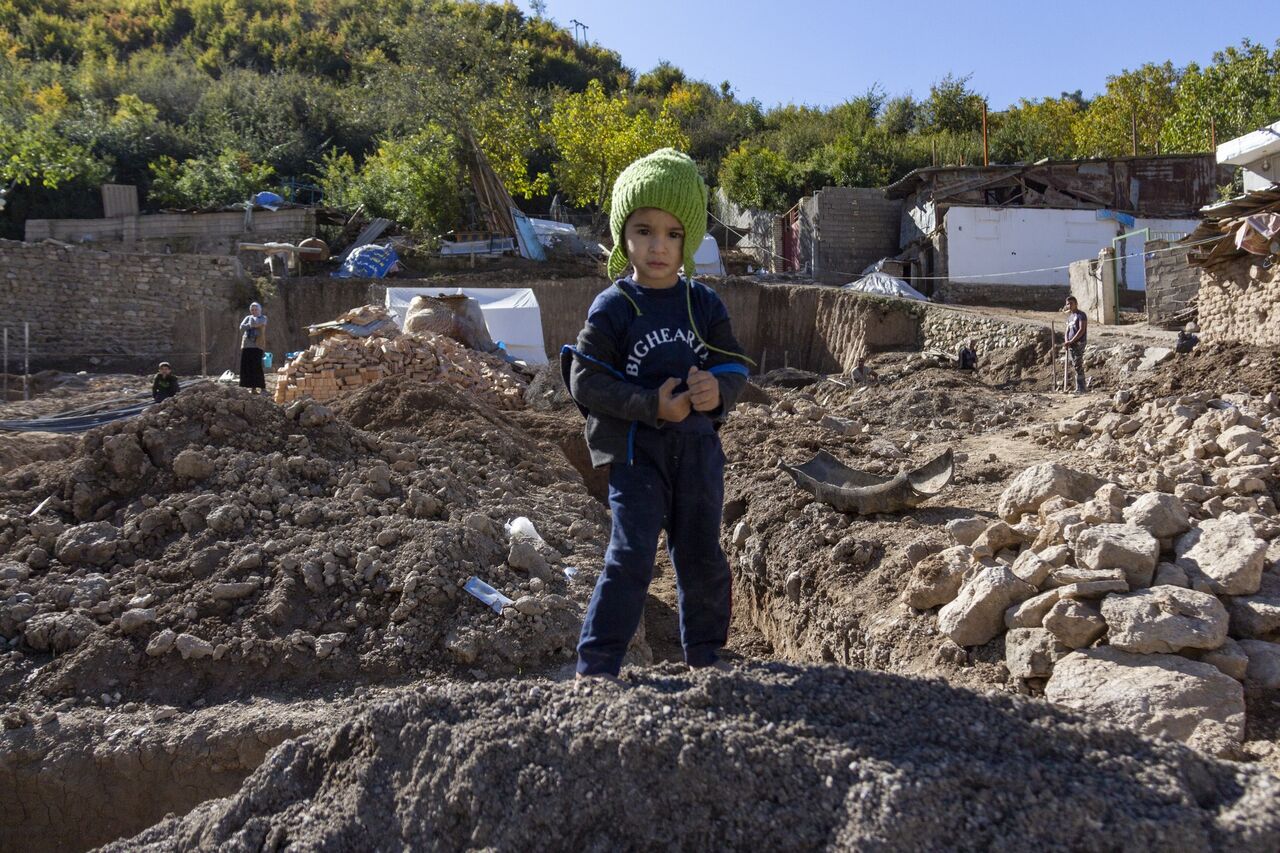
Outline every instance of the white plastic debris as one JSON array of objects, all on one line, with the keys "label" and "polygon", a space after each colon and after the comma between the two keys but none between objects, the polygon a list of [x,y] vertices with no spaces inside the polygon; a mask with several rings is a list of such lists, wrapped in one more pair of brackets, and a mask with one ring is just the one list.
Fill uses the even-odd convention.
[{"label": "white plastic debris", "polygon": [[544,541],[529,518],[520,516],[505,524],[505,529],[510,542],[514,542],[519,539],[526,539],[532,541],[534,545],[545,545]]}]

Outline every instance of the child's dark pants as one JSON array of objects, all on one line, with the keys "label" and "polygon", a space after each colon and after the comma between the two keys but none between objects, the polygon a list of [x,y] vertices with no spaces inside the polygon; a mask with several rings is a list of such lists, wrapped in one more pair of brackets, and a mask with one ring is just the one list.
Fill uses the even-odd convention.
[{"label": "child's dark pants", "polygon": [[731,612],[731,578],[728,563],[718,541],[722,516],[724,456],[715,433],[642,429],[643,439],[637,442],[633,464],[621,462],[611,465],[609,499],[612,515],[612,533],[602,572],[588,607],[578,647],[578,673],[617,675],[630,641],[639,625],[652,575],[660,530],[666,529],[678,587],[681,637],[687,663],[694,667],[714,664],[727,638]]}]

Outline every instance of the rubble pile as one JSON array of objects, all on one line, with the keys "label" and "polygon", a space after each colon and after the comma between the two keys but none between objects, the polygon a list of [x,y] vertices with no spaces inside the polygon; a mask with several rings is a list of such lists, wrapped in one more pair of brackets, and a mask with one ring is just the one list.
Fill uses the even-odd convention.
[{"label": "rubble pile", "polygon": [[349,722],[283,743],[230,797],[205,802],[183,817],[172,817],[106,850],[421,849],[932,849],[995,849],[1274,850],[1280,843],[1280,780],[1262,770],[1212,760],[1173,744],[1147,741],[1113,727],[1100,727],[1039,702],[956,690],[939,682],[834,667],[770,665],[688,673],[669,664],[628,674],[629,685],[553,683],[544,680],[432,685],[376,706]]},{"label": "rubble pile", "polygon": [[1094,405],[1045,429],[1041,441],[1075,447],[1102,463],[1099,470],[1124,471],[1112,481],[1051,462],[1030,467],[1008,484],[997,504],[998,521],[980,518],[955,519],[947,527],[952,546],[919,557],[902,599],[914,609],[937,610],[937,630],[958,647],[982,646],[1002,635],[1008,673],[1057,704],[1101,715],[1148,734],[1169,736],[1220,754],[1237,753],[1244,732],[1246,697],[1280,688],[1280,523],[1275,502],[1280,490],[1280,414],[1277,397],[1221,399],[1207,392],[1139,404],[1123,391],[1112,402]]},{"label": "rubble pile", "polygon": [[[364,305],[329,325],[329,336],[300,353],[277,371],[278,380],[274,391],[275,402],[283,404],[306,398],[325,403],[390,376],[405,376],[418,381],[447,383],[473,394],[491,406],[504,410],[523,407],[526,381],[500,357],[470,349],[448,336],[437,334],[400,334],[385,308]],[[377,324],[371,332],[353,327],[370,323]]]},{"label": "rubble pile", "polygon": [[[608,519],[558,453],[448,384],[423,385],[405,380],[390,396],[427,386],[431,397],[415,397],[424,417],[450,424],[448,436],[402,432],[394,439],[353,428],[320,403],[300,400],[285,408],[230,388],[204,387],[186,392],[136,419],[91,431],[73,458],[9,474],[0,497],[0,633],[9,647],[0,657],[0,687],[10,701],[23,696],[115,703],[126,697],[179,701],[349,677],[372,679],[460,666],[500,673],[570,660],[600,554],[599,533]],[[462,589],[474,575],[511,599],[496,613]],[[533,520],[535,536],[512,536],[503,528],[520,515]],[[354,395],[384,394],[372,407],[399,410],[377,384]]]}]

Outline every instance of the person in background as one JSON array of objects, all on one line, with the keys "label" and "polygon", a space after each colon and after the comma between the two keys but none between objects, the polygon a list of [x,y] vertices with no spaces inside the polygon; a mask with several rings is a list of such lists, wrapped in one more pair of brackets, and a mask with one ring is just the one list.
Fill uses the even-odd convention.
[{"label": "person in background", "polygon": [[1076,297],[1068,296],[1063,308],[1068,314],[1065,339],[1066,352],[1068,361],[1073,366],[1075,377],[1075,394],[1085,394],[1086,382],[1084,367],[1084,358],[1088,326],[1087,315],[1079,309]]},{"label": "person in background", "polygon": [[1184,329],[1178,332],[1177,340],[1175,346],[1175,353],[1182,354],[1190,353],[1199,342],[1197,325],[1193,322],[1188,322]]},{"label": "person in background", "polygon": [[152,393],[154,401],[158,403],[175,395],[180,391],[179,379],[173,374],[170,362],[160,362],[157,373],[153,380]]},{"label": "person in background", "polygon": [[879,383],[879,377],[877,373],[866,364],[866,360],[864,356],[859,356],[856,362],[855,368],[851,371],[850,376],[851,380],[856,384],[865,385],[874,385]]},{"label": "person in background", "polygon": [[263,360],[267,342],[267,332],[268,322],[260,303],[252,302],[250,308],[250,313],[241,321],[240,328],[242,335],[239,383],[241,387],[253,389],[254,394],[265,391],[265,380]]},{"label": "person in background", "polygon": [[968,339],[960,350],[958,355],[959,369],[963,371],[969,371],[976,370],[977,364],[976,339]]}]

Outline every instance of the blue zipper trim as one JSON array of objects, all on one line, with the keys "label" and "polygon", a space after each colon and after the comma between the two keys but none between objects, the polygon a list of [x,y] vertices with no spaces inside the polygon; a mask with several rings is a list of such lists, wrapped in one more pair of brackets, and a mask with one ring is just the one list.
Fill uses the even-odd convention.
[{"label": "blue zipper trim", "polygon": [[749,376],[749,370],[745,365],[734,363],[725,363],[711,367],[708,371],[714,375],[729,374],[731,373],[745,376]]},{"label": "blue zipper trim", "polygon": [[562,353],[567,352],[594,364],[609,372],[620,380],[629,381],[622,372],[600,360],[583,353],[574,346],[565,344],[562,348]]},{"label": "blue zipper trim", "polygon": [[632,422],[628,434],[627,444],[628,460],[629,465],[634,465],[634,445],[638,422]]}]

